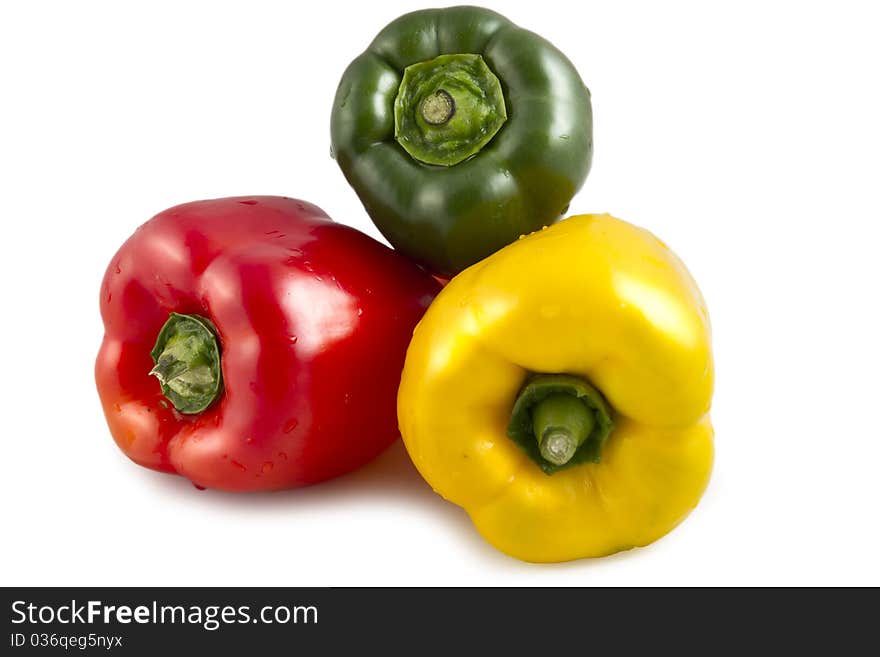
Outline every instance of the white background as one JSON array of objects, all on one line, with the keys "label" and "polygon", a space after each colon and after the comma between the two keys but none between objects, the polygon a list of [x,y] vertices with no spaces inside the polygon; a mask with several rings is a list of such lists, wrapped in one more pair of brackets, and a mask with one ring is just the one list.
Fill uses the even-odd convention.
[{"label": "white background", "polygon": [[683,258],[702,287],[712,315],[718,372],[714,410],[718,449],[712,483],[700,506],[680,528],[651,547],[600,560],[541,566],[520,563],[496,552],[479,538],[463,511],[435,496],[410,465],[400,442],[377,461],[352,475],[310,489],[246,496],[197,491],[187,480],[140,469],[120,454],[104,424],[91,372],[102,333],[97,297],[104,267],[123,240],[154,213],[182,201],[241,194],[287,194],[314,201],[337,219],[379,236],[329,155],[329,113],[341,71],[384,24],[422,2],[363,2],[282,2],[4,3],[0,13],[0,279],[3,288],[0,327],[0,503],[2,507],[0,582],[5,585],[427,585],[880,584],[878,525],[880,449],[880,357],[878,233],[880,218],[880,43],[870,2],[487,2],[512,20],[549,38],[575,62],[593,94],[596,150],[592,174],[571,207],[572,213],[606,211],[653,230]]}]

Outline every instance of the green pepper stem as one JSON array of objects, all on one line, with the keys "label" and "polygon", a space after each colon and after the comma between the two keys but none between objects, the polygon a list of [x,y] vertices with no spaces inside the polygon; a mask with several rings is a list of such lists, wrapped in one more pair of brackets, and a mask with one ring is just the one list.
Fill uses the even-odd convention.
[{"label": "green pepper stem", "polygon": [[219,344],[214,326],[209,320],[201,316],[172,313],[160,332],[151,354],[155,364],[148,374],[158,379],[163,393],[180,413],[193,414],[200,413],[213,403],[220,393],[222,382]]},{"label": "green pepper stem", "polygon": [[425,164],[440,166],[453,166],[473,156],[489,143],[507,119],[506,105],[501,83],[479,54],[445,54],[430,60],[414,63],[405,69],[394,104],[395,138],[401,147],[414,159]]},{"label": "green pepper stem", "polygon": [[555,393],[541,401],[532,408],[533,430],[542,457],[555,465],[563,465],[571,460],[578,448],[587,438],[595,425],[595,419],[592,412],[575,397],[564,393]]},{"label": "green pepper stem", "polygon": [[426,97],[422,102],[420,110],[423,118],[426,122],[434,126],[442,125],[446,123],[451,119],[455,112],[455,103],[453,98],[445,89],[440,89]]}]

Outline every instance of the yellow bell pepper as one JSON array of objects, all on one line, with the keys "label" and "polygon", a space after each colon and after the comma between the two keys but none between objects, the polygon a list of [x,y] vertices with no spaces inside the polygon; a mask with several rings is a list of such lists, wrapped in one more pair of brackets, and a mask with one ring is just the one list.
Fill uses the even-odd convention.
[{"label": "yellow bell pepper", "polygon": [[607,555],[653,542],[674,528],[696,505],[708,482],[713,459],[713,430],[709,418],[713,381],[709,318],[699,290],[681,261],[653,234],[608,215],[578,215],[524,237],[457,275],[435,300],[417,328],[408,351],[398,399],[398,415],[404,443],[419,472],[440,495],[467,510],[480,533],[501,551],[528,562],[554,562]]}]

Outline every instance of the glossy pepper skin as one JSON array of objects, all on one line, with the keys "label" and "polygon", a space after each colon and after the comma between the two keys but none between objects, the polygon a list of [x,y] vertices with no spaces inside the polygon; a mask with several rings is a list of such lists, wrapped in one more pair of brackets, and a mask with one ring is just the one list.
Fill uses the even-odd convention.
[{"label": "glossy pepper skin", "polygon": [[[343,74],[334,102],[331,123],[332,153],[377,227],[394,247],[441,275],[453,275],[525,234],[558,220],[587,176],[592,159],[592,122],[590,94],[571,62],[549,42],[489,10],[473,7],[420,10],[403,16],[387,25]],[[444,91],[450,78],[467,74],[477,82],[479,98],[470,97],[458,79],[452,79],[450,91],[461,106],[449,125],[470,110],[474,125],[448,127],[449,139],[419,116],[425,98],[435,99],[431,92]],[[503,113],[507,116],[493,137],[466,159],[445,166],[427,163],[408,153],[411,143],[437,137],[428,149],[434,157],[454,162],[459,144],[453,139],[472,129],[478,142],[496,127]],[[484,72],[447,72],[448,62],[440,56],[479,55],[500,84],[504,102],[497,108],[493,99],[495,88]],[[472,71],[476,64],[459,60],[460,68]],[[435,67],[435,79],[417,67]],[[477,115],[474,104],[486,112]]]},{"label": "glossy pepper skin", "polygon": [[[398,401],[399,420],[405,444],[420,473],[440,495],[466,509],[483,537],[503,552],[528,562],[554,562],[601,556],[650,543],[670,531],[695,507],[707,484],[713,460],[713,431],[709,417],[713,380],[709,318],[699,290],[680,260],[652,234],[607,215],[577,215],[522,239],[455,277],[436,299],[417,328],[407,355]],[[609,409],[613,428],[593,446],[596,452],[547,474],[546,468],[510,437],[512,407],[534,377],[552,380],[558,374],[591,384]]]},{"label": "glossy pepper skin", "polygon": [[[282,489],[316,483],[359,467],[385,449],[397,436],[395,401],[405,350],[413,328],[439,287],[433,279],[413,264],[357,230],[332,222],[318,206],[290,198],[253,196],[186,203],[160,213],[138,229],[111,260],[103,280],[100,304],[106,333],[96,362],[96,381],[107,422],[117,444],[128,457],[142,466],[187,477],[199,487],[238,491]],[[197,404],[180,413],[154,375],[165,337],[181,315],[202,318],[187,327],[206,337],[212,324],[217,338],[222,379],[216,399],[202,411]]]}]

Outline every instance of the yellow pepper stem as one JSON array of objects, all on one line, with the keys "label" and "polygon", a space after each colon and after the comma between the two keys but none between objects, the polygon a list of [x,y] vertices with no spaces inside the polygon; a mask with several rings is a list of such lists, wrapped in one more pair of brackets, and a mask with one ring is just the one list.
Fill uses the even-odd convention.
[{"label": "yellow pepper stem", "polygon": [[556,393],[546,398],[532,408],[533,433],[538,443],[541,456],[548,461],[558,466],[569,462],[577,450],[589,436],[596,422],[592,412],[575,397],[564,393]]},{"label": "yellow pepper stem", "polygon": [[602,445],[613,429],[610,409],[601,394],[582,378],[565,374],[541,374],[531,376],[520,392],[514,404],[507,433],[547,475],[551,475],[561,468],[580,463],[600,461]]}]

